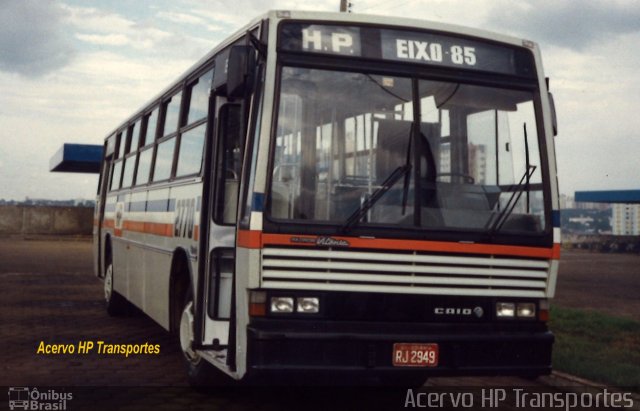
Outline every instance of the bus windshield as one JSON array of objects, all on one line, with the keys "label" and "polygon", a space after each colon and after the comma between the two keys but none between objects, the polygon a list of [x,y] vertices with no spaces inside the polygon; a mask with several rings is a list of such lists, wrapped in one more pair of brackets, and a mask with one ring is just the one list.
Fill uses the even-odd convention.
[{"label": "bus windshield", "polygon": [[396,76],[283,66],[282,71],[271,176],[269,212],[271,219],[332,224],[342,228],[350,218],[357,220],[350,224],[363,228],[369,226],[495,232],[539,233],[545,230],[545,218],[541,163],[534,91]]}]

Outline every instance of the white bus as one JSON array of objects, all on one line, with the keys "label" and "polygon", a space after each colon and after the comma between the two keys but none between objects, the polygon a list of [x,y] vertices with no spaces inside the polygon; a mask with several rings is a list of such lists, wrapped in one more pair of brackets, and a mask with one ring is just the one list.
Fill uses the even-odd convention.
[{"label": "white bus", "polygon": [[555,115],[538,47],[534,42],[473,29],[423,21],[340,13],[273,11],[258,18],[218,46],[106,137],[95,217],[95,272],[103,280],[107,311],[116,316],[133,304],[179,338],[191,384],[205,384],[229,377],[236,380],[265,376],[277,379],[292,376],[358,377],[417,384],[434,375],[520,375],[533,377],[550,372],[553,337],[547,327],[549,299],[554,296],[559,255],[558,192],[554,149]]}]

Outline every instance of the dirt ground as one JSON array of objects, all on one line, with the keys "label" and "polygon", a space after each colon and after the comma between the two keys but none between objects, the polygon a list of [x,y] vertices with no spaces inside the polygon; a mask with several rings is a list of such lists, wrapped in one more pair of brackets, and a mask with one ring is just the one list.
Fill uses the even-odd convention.
[{"label": "dirt ground", "polygon": [[587,251],[563,251],[561,257],[556,296],[551,303],[563,307],[586,309],[592,309],[614,315],[618,315],[640,320],[640,254],[594,253]]}]

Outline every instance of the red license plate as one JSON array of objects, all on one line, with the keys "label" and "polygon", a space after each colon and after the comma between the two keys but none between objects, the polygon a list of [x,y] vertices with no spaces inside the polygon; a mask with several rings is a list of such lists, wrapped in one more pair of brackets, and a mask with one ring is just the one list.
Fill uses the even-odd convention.
[{"label": "red license plate", "polygon": [[403,343],[395,343],[393,346],[393,365],[399,367],[436,367],[438,364],[438,359],[439,355],[438,344],[433,343],[427,344]]}]

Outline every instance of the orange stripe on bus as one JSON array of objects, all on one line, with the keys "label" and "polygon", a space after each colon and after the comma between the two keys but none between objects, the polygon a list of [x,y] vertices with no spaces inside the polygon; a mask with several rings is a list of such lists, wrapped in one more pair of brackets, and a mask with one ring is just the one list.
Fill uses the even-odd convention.
[{"label": "orange stripe on bus", "polygon": [[123,220],[122,229],[124,230],[138,232],[145,232],[145,224],[147,223],[142,222],[128,220],[124,221]]},{"label": "orange stripe on bus", "polygon": [[143,230],[144,233],[162,236],[168,237],[172,237],[174,232],[174,225],[172,224],[159,223],[145,222]]},{"label": "orange stripe on bus", "polygon": [[[411,240],[385,239],[374,239],[351,237],[336,237],[331,238],[348,241],[351,247],[384,250],[408,250],[453,253],[460,253],[528,257],[554,259],[560,259],[561,244],[554,244],[552,248],[543,248],[520,246],[463,243]],[[254,249],[259,249],[266,245],[293,245],[303,247],[314,246],[314,242],[307,243],[290,241],[294,238],[315,240],[318,236],[301,236],[281,234],[269,234],[254,230],[239,230],[237,238],[237,243],[239,247]],[[174,229],[173,224],[128,221],[123,221],[123,230],[139,232],[168,237],[172,237]],[[104,220],[103,228],[114,228],[113,220]],[[194,240],[199,240],[199,225],[194,225]],[[115,236],[122,236],[122,230],[115,230]]]},{"label": "orange stripe on bus", "polygon": [[[122,224],[122,229],[116,231],[116,235],[121,235],[122,231],[126,231],[150,234],[168,237],[174,237],[174,225],[172,224],[145,222],[126,220]],[[103,224],[103,228],[114,228],[114,220],[104,220]],[[200,234],[198,225],[194,225],[193,239],[197,241]]]},{"label": "orange stripe on bus", "polygon": [[[544,248],[521,246],[445,242],[433,241],[387,239],[374,239],[351,237],[341,237],[337,236],[332,238],[349,242],[351,248],[363,248],[385,250],[408,250],[453,253],[514,256],[554,259],[558,259],[560,254],[560,244],[554,244],[552,248]],[[238,232],[238,245],[247,248],[260,248],[266,245],[293,245],[302,247],[315,245],[313,241],[309,243],[291,241],[292,238],[315,240],[319,236],[302,236],[279,234],[271,234],[254,231],[243,230]]]},{"label": "orange stripe on bus", "polygon": [[237,234],[237,243],[240,247],[256,249],[262,248],[263,244],[262,239],[262,232],[254,230],[239,230]]}]

